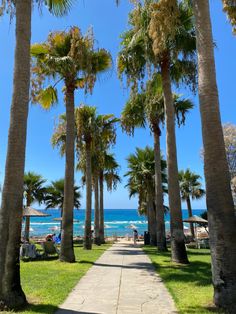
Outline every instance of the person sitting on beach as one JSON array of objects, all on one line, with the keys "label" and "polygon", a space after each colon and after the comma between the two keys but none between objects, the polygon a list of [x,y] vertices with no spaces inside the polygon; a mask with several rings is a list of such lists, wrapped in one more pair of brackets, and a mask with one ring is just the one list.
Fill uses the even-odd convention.
[{"label": "person sitting on beach", "polygon": [[135,229],[133,229],[133,235],[134,245],[135,245],[138,238],[138,231]]},{"label": "person sitting on beach", "polygon": [[48,234],[45,239],[47,240],[45,241],[53,241],[53,238],[54,234]]}]

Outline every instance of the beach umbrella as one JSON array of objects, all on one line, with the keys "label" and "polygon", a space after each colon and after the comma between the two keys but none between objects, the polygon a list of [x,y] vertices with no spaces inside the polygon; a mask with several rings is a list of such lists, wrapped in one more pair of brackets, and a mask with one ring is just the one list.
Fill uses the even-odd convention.
[{"label": "beach umbrella", "polygon": [[23,208],[23,216],[25,219],[25,230],[24,239],[27,241],[29,241],[30,223],[30,217],[46,217],[51,215],[47,214],[46,214],[41,211],[35,209],[31,207],[28,206]]},{"label": "beach umbrella", "polygon": [[208,221],[196,215],[194,215],[188,218],[183,220],[183,222],[194,223],[208,223]]},{"label": "beach umbrella", "polygon": [[196,237],[197,239],[197,235],[196,224],[201,224],[202,223],[207,224],[208,222],[208,221],[196,215],[194,215],[188,218],[183,220],[183,222],[192,223],[194,223],[195,225],[195,231]]}]

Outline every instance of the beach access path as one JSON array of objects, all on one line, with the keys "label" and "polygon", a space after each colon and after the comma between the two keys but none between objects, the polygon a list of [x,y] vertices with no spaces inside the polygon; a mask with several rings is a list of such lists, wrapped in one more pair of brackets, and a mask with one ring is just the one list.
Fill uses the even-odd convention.
[{"label": "beach access path", "polygon": [[132,242],[123,240],[116,243],[103,254],[94,264],[83,278],[78,283],[65,301],[56,312],[56,314],[116,314],[137,314],[141,313],[148,314],[167,314],[178,313],[173,300],[163,283],[160,277],[156,274],[155,269],[149,258],[138,245],[134,246]]}]

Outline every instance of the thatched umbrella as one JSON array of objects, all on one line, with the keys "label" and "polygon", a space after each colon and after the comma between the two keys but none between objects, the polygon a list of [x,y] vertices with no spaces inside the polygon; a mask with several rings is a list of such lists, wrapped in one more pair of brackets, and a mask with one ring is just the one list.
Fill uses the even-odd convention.
[{"label": "thatched umbrella", "polygon": [[196,215],[194,215],[188,218],[183,220],[183,222],[194,223],[208,223],[208,221]]},{"label": "thatched umbrella", "polygon": [[[196,228],[196,224],[206,224],[208,223],[208,221],[204,219],[199,216],[195,215],[192,216],[188,218],[183,220],[183,222],[192,223],[194,223],[195,225],[195,230]],[[196,230],[195,232],[196,236],[197,236]]]},{"label": "thatched umbrella", "polygon": [[23,217],[25,217],[25,230],[24,239],[27,241],[29,241],[30,221],[30,217],[44,217],[51,216],[51,215],[43,213],[42,212],[32,208],[33,207],[24,207],[23,210]]}]

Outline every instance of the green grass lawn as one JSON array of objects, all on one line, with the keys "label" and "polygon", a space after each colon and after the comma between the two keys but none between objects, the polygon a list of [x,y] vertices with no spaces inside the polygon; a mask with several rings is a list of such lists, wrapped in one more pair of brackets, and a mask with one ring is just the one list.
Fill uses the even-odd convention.
[{"label": "green grass lawn", "polygon": [[170,252],[162,253],[157,253],[157,248],[146,246],[143,249],[149,256],[156,268],[158,273],[163,280],[166,286],[172,295],[176,304],[179,313],[191,313],[202,314],[215,312],[216,313],[221,313],[212,307],[213,289],[211,283],[211,273],[210,252],[206,249],[188,249],[188,255],[190,263],[189,265],[178,265],[170,262]]},{"label": "green grass lawn", "polygon": [[26,294],[29,304],[29,305],[25,310],[17,313],[31,314],[34,313],[41,313],[45,314],[52,313],[56,310],[58,305],[66,298],[69,293],[79,280],[100,256],[110,245],[106,245],[98,246],[94,245],[92,250],[85,250],[80,246],[75,246],[76,262],[71,264],[61,262],[57,259],[25,262],[21,262],[21,274],[23,290]]}]

